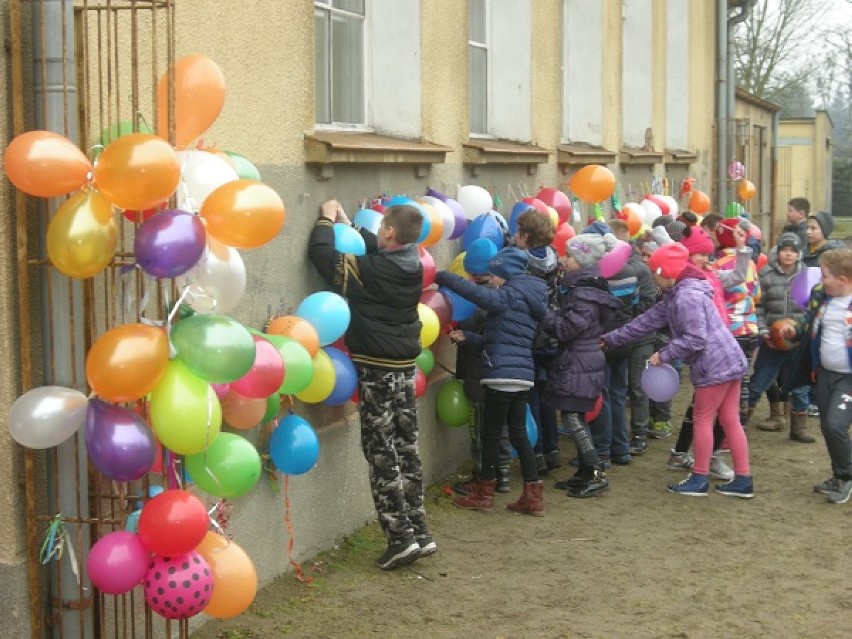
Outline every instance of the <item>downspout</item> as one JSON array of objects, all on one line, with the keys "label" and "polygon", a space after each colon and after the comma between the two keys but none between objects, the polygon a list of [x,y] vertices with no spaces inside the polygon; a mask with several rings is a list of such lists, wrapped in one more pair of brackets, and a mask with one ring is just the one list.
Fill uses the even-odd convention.
[{"label": "downspout", "polygon": [[769,211],[770,225],[770,240],[774,243],[777,239],[776,235],[777,219],[779,212],[776,207],[776,202],[778,187],[778,139],[780,115],[780,111],[776,111],[772,113],[771,132],[770,171],[770,207]]},{"label": "downspout", "polygon": [[[726,131],[730,143],[728,149],[730,157],[725,156],[723,179],[727,178],[727,165],[736,159],[736,130],[734,124],[736,115],[735,104],[736,77],[733,53],[734,49],[733,32],[736,25],[748,19],[752,12],[754,0],[742,0],[739,13],[728,19],[727,24],[727,43],[728,61],[727,72],[728,76],[726,101],[728,117]],[[720,208],[722,212],[727,211],[727,204],[735,199],[733,195],[733,184],[730,180],[719,183],[725,185],[724,197],[720,197]]]},{"label": "downspout", "polygon": [[727,0],[717,0],[716,39],[717,54],[716,69],[716,154],[716,192],[714,200],[717,204],[716,211],[723,212],[727,203],[723,202],[727,177],[728,138],[727,134],[728,124],[728,91],[729,75],[727,23],[728,19]]}]

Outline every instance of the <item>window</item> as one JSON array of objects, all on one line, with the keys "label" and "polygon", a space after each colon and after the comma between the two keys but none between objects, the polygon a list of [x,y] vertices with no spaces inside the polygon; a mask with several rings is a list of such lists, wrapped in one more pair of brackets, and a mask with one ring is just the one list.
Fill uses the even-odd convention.
[{"label": "window", "polygon": [[328,0],[315,2],[315,25],[316,121],[320,124],[339,124],[366,125],[365,66],[365,0]]},{"label": "window", "polygon": [[478,134],[488,134],[488,52],[487,21],[488,3],[484,0],[468,0],[468,51],[469,97],[469,128],[471,133]]}]

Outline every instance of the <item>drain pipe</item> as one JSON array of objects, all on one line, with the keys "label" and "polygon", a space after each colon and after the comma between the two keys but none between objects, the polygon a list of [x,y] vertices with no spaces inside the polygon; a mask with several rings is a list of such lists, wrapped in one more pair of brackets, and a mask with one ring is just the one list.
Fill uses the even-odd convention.
[{"label": "drain pipe", "polygon": [[[728,61],[727,72],[728,76],[726,100],[728,117],[726,131],[729,142],[729,157],[726,156],[724,164],[725,172],[721,179],[727,178],[727,164],[736,159],[736,131],[734,124],[736,119],[735,100],[736,81],[735,66],[733,57],[734,45],[733,37],[734,27],[750,17],[755,0],[742,0],[739,13],[727,20],[727,41]],[[733,183],[727,180],[722,183],[726,186],[724,193],[724,205],[721,211],[727,211],[727,203],[735,200],[733,193]]]},{"label": "drain pipe", "polygon": [[726,199],[728,144],[728,99],[729,69],[727,24],[728,18],[727,0],[717,0],[716,39],[717,54],[716,71],[716,142],[716,190],[715,199],[717,212],[723,215],[727,204]]},{"label": "drain pipe", "polygon": [[[74,0],[42,0],[33,4],[33,82],[36,128],[55,131],[74,141],[78,141],[78,106],[76,80]],[[45,383],[85,390],[84,310],[82,283],[57,273],[43,271],[41,295],[44,375]],[[92,590],[82,561],[90,546],[89,524],[66,522],[67,543],[73,546],[73,554],[67,547],[61,559],[50,563],[50,624],[53,637],[77,637],[87,639],[93,636]],[[48,481],[47,498],[50,515],[61,514],[66,518],[87,519],[89,510],[88,463],[82,430],[79,435],[59,446],[55,456],[48,455]],[[55,198],[46,202],[48,216],[53,215],[65,199]],[[45,247],[46,228],[40,228],[40,246]]]}]

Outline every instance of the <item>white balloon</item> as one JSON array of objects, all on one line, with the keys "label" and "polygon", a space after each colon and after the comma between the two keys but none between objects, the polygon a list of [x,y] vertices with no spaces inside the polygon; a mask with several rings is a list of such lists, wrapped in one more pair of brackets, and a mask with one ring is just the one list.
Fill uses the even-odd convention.
[{"label": "white balloon", "polygon": [[468,219],[472,220],[481,215],[490,211],[493,207],[493,200],[491,194],[484,188],[474,185],[466,185],[459,188],[456,199],[465,212]]},{"label": "white balloon", "polygon": [[455,229],[455,217],[449,206],[443,201],[438,198],[431,196],[424,196],[420,199],[431,205],[440,216],[443,222],[442,239],[449,239]]},{"label": "white balloon", "polygon": [[246,270],[241,256],[235,248],[224,245],[212,239],[208,239],[207,249],[195,267],[186,275],[175,280],[180,288],[188,287],[187,302],[197,313],[228,313],[237,306],[245,292],[246,284]]},{"label": "white balloon", "polygon": [[196,212],[200,210],[203,202],[214,190],[227,183],[238,180],[239,176],[233,166],[225,159],[215,154],[200,150],[178,151],[181,165],[181,180],[178,186],[178,207],[182,210]]},{"label": "white balloon", "polygon": [[10,408],[8,418],[8,428],[13,439],[24,446],[35,449],[44,449],[58,445],[70,438],[80,427],[85,420],[88,403],[86,396],[77,390],[59,386],[46,386],[30,390],[15,400]]},{"label": "white balloon", "polygon": [[645,210],[640,204],[633,202],[628,202],[623,205],[622,210],[626,212],[629,210],[634,212],[644,224],[645,220]]},{"label": "white balloon", "polygon": [[661,196],[669,206],[669,216],[676,218],[679,213],[679,206],[675,198],[671,196],[665,195]]},{"label": "white balloon", "polygon": [[644,213],[643,220],[650,227],[656,219],[662,215],[662,210],[656,202],[648,199],[643,199],[641,203],[640,203]]}]

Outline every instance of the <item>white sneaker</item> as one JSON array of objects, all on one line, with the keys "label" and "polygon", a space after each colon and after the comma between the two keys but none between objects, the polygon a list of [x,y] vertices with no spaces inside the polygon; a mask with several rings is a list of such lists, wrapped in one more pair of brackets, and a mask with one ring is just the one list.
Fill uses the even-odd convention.
[{"label": "white sneaker", "polygon": [[734,479],[735,475],[734,471],[723,461],[721,457],[717,455],[713,455],[711,458],[709,473],[711,478],[727,481],[731,481]]},{"label": "white sneaker", "polygon": [[694,464],[694,458],[687,452],[678,452],[672,449],[667,466],[671,470],[691,470]]}]

